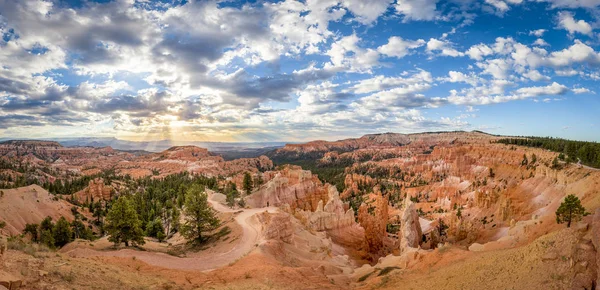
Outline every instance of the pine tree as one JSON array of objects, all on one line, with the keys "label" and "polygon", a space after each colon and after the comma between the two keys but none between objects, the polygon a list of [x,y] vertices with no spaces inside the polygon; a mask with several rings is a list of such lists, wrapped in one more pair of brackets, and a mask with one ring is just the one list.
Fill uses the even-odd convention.
[{"label": "pine tree", "polygon": [[134,207],[129,199],[125,197],[119,197],[112,205],[107,215],[105,228],[109,235],[108,240],[116,245],[123,243],[128,247],[130,240],[135,245],[144,245],[143,233],[140,221]]},{"label": "pine tree", "polygon": [[26,224],[23,234],[30,234],[31,236],[31,241],[35,243],[39,242],[39,236],[38,231],[39,225],[37,224]]},{"label": "pine tree", "polygon": [[246,192],[246,194],[250,194],[252,192],[253,186],[252,175],[251,177],[250,173],[247,172],[244,174],[243,187]]},{"label": "pine tree", "polygon": [[72,233],[71,229],[70,224],[64,217],[61,217],[57,222],[54,227],[52,232],[54,241],[54,245],[58,247],[62,247],[71,241]]},{"label": "pine tree", "polygon": [[165,239],[166,235],[165,234],[163,225],[160,219],[156,218],[158,219],[151,221],[149,221],[146,227],[146,236],[153,237],[157,238],[159,242],[161,242]]},{"label": "pine tree", "polygon": [[47,230],[41,230],[40,235],[39,242],[51,248],[54,248],[54,244],[55,244],[52,232],[53,231],[45,229]]},{"label": "pine tree", "polygon": [[566,197],[559,207],[556,212],[556,217],[557,223],[561,224],[562,223],[567,222],[567,227],[570,227],[572,221],[579,221],[584,216],[588,214],[585,209],[581,204],[579,198],[571,194]]},{"label": "pine tree", "polygon": [[181,234],[190,241],[203,242],[203,232],[214,230],[218,227],[220,223],[213,210],[208,203],[208,199],[203,186],[193,185],[186,191],[185,198],[185,206],[183,210],[185,215],[185,219],[184,223],[181,227]]}]

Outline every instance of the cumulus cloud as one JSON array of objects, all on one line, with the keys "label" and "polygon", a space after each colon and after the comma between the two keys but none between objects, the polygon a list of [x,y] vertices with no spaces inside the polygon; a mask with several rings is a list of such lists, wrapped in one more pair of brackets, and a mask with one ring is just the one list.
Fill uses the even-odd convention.
[{"label": "cumulus cloud", "polygon": [[546,2],[551,4],[552,8],[597,8],[600,4],[600,0],[537,0],[537,2]]},{"label": "cumulus cloud", "polygon": [[407,77],[391,77],[379,76],[359,81],[348,89],[346,91],[358,94],[368,93],[390,89],[404,86],[405,87],[411,87],[417,90],[427,88],[429,88],[433,80],[431,73],[424,70],[418,70],[420,71]]},{"label": "cumulus cloud", "polygon": [[419,21],[428,20],[432,20],[436,18],[437,14],[436,7],[438,0],[398,0],[395,5],[395,9],[397,13],[403,15],[405,22],[413,20]]},{"label": "cumulus cloud", "polygon": [[431,39],[427,42],[426,49],[429,52],[438,52],[442,55],[444,56],[457,57],[462,56],[465,54],[457,50],[452,47],[453,44],[450,41],[446,40],[441,40],[433,38],[429,38]]},{"label": "cumulus cloud", "polygon": [[326,53],[330,57],[331,65],[326,68],[336,68],[340,69],[343,68],[358,72],[369,72],[373,66],[378,65],[379,54],[376,50],[368,48],[364,49],[359,46],[360,38],[355,34],[344,37],[332,44],[330,49]]},{"label": "cumulus cloud", "polygon": [[379,16],[385,12],[393,1],[394,0],[384,0],[362,1],[358,1],[344,0],[342,2],[344,6],[356,16],[356,21],[365,24],[370,24],[376,20]]},{"label": "cumulus cloud", "polygon": [[550,46],[550,44],[549,44],[544,40],[540,38],[539,38],[532,44],[539,46]]},{"label": "cumulus cloud", "polygon": [[570,90],[566,86],[553,82],[552,84],[547,86],[529,87],[521,88],[516,91],[516,93],[523,97],[532,97],[546,95],[560,95],[564,94]]},{"label": "cumulus cloud", "polygon": [[522,75],[533,81],[549,81],[551,78],[547,76],[541,74],[539,71],[535,70],[531,70],[527,72]]},{"label": "cumulus cloud", "polygon": [[466,105],[470,106],[479,105],[484,105],[514,101],[527,99],[541,96],[558,95],[566,94],[569,90],[566,86],[554,82],[550,85],[544,86],[524,87],[516,90],[514,93],[506,95],[499,91],[494,92],[488,88],[482,87],[459,91],[452,90],[450,96],[443,99],[450,103],[460,105]]},{"label": "cumulus cloud", "polygon": [[578,94],[584,94],[586,93],[591,94],[595,94],[595,92],[590,90],[586,88],[574,88],[572,89],[573,93]]},{"label": "cumulus cloud", "polygon": [[484,44],[480,44],[472,46],[464,53],[467,55],[472,59],[477,60],[481,60],[486,56],[493,54],[495,52],[490,47]]},{"label": "cumulus cloud", "polygon": [[591,65],[596,65],[600,64],[600,53],[595,52],[593,48],[585,44],[578,40],[575,40],[575,44],[569,47],[559,51],[553,52],[549,55],[547,61],[550,65],[558,67],[563,66],[567,66],[571,65],[575,63],[587,63]]},{"label": "cumulus cloud", "polygon": [[529,35],[533,35],[537,37],[542,37],[545,32],[547,32],[547,30],[545,29],[536,29],[538,30],[533,30],[529,31]]},{"label": "cumulus cloud", "polygon": [[447,82],[456,83],[466,83],[475,86],[481,81],[476,75],[472,74],[468,75],[464,73],[456,71],[449,71],[447,77],[443,77],[439,78],[439,80]]},{"label": "cumulus cloud", "polygon": [[560,27],[566,30],[571,34],[577,33],[586,34],[591,34],[592,28],[590,24],[583,20],[575,20],[572,13],[567,11],[563,11],[558,13],[558,20]]},{"label": "cumulus cloud", "polygon": [[377,51],[382,54],[391,57],[401,58],[409,54],[411,50],[425,45],[425,41],[423,39],[419,39],[414,41],[410,40],[405,40],[398,36],[394,36],[389,38],[388,43],[379,47],[378,47]]}]

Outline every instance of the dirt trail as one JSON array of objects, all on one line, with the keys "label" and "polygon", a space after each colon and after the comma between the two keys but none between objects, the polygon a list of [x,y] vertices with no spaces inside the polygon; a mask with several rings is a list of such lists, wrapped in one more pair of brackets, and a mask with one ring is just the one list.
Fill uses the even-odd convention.
[{"label": "dirt trail", "polygon": [[170,269],[185,270],[192,270],[208,272],[227,265],[237,260],[253,250],[260,241],[262,229],[260,224],[254,215],[261,212],[267,211],[273,213],[279,210],[275,207],[233,210],[212,199],[216,194],[209,194],[209,201],[215,210],[222,212],[236,212],[235,221],[243,228],[243,236],[239,240],[237,245],[227,252],[213,254],[196,258],[192,257],[180,258],[163,253],[138,251],[130,249],[124,249],[116,251],[101,251],[83,248],[78,248],[68,251],[67,254],[74,257],[85,257],[102,256],[132,258],[134,257],[151,265]]}]

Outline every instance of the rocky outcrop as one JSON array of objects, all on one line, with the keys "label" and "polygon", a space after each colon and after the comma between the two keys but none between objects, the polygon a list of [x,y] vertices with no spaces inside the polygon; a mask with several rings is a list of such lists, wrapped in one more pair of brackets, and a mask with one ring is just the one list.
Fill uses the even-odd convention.
[{"label": "rocky outcrop", "polygon": [[596,252],[596,271],[597,273],[596,284],[600,283],[600,209],[596,209],[592,222],[590,231],[592,236],[591,240]]},{"label": "rocky outcrop", "polygon": [[495,205],[498,199],[499,195],[496,193],[492,191],[486,190],[478,190],[476,191],[475,192],[475,198],[474,203],[475,201],[474,205],[480,208],[489,208],[493,205]]},{"label": "rocky outcrop", "polygon": [[264,238],[268,240],[272,239],[276,240],[280,240],[286,243],[291,243],[293,239],[294,231],[290,215],[286,213],[280,213],[274,214],[266,212],[257,215],[259,220],[263,225],[263,229]]},{"label": "rocky outcrop", "polygon": [[185,161],[197,161],[207,157],[211,156],[207,149],[194,146],[175,146],[161,152],[148,155],[148,158],[161,160],[168,159],[173,159]]},{"label": "rocky outcrop", "polygon": [[465,240],[469,244],[475,241],[477,238],[479,230],[477,222],[463,218],[457,217],[454,213],[450,217],[449,227],[447,231],[448,237],[449,242],[456,242]]},{"label": "rocky outcrop", "polygon": [[368,251],[370,253],[376,257],[382,256],[386,251],[384,244],[387,237],[386,228],[389,219],[388,210],[388,201],[387,197],[383,197],[380,195],[375,195],[370,202],[363,203],[358,210],[358,221],[365,231],[365,247]]},{"label": "rocky outcrop", "polygon": [[305,223],[308,228],[317,231],[323,231],[344,228],[355,224],[355,216],[353,210],[343,203],[340,198],[336,188],[334,186],[328,185],[328,200],[324,207],[323,204],[323,200],[319,201],[317,208],[314,212],[301,210],[297,212],[299,219]]},{"label": "rocky outcrop", "polygon": [[399,234],[400,244],[400,248],[401,252],[405,251],[409,248],[418,248],[422,239],[422,232],[421,227],[419,221],[419,217],[414,204],[409,199],[405,199],[404,210],[401,219],[401,226]]},{"label": "rocky outcrop", "polygon": [[293,212],[297,209],[313,211],[317,210],[319,203],[328,202],[328,188],[322,184],[316,175],[312,175],[310,171],[304,170],[297,166],[288,166],[276,173],[274,177],[264,184],[256,191],[246,198],[247,204],[251,207],[260,207],[289,205]]},{"label": "rocky outcrop", "polygon": [[95,202],[103,200],[103,201],[107,201],[111,200],[113,195],[114,191],[113,187],[109,185],[105,185],[103,178],[97,178],[90,181],[88,187],[80,191],[75,194],[75,199],[79,202],[90,202],[94,201]]},{"label": "rocky outcrop", "polygon": [[268,157],[264,155],[256,158],[242,158],[236,159],[229,161],[224,162],[224,169],[231,172],[243,171],[252,168],[257,171],[264,171],[273,169],[273,163]]}]

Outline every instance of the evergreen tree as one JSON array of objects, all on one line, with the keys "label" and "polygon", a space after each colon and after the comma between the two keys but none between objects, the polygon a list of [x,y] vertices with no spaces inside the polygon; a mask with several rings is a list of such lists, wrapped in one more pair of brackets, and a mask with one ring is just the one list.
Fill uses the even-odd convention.
[{"label": "evergreen tree", "polygon": [[219,226],[219,221],[215,214],[214,210],[208,205],[208,199],[203,186],[197,185],[193,185],[186,191],[185,198],[185,206],[183,210],[185,215],[185,221],[181,228],[181,232],[184,237],[191,241],[202,242],[203,240],[203,232],[214,230]]},{"label": "evergreen tree", "polygon": [[96,219],[96,223],[97,225],[101,225],[101,219],[104,214],[104,212],[102,209],[102,204],[99,202],[95,203],[92,204],[95,205],[91,208],[94,210],[91,210],[93,214],[93,218],[94,216]]},{"label": "evergreen tree", "polygon": [[57,222],[54,227],[52,232],[53,234],[54,245],[58,247],[62,247],[71,241],[72,233],[71,229],[70,224],[64,217],[61,217]]},{"label": "evergreen tree", "polygon": [[251,177],[250,173],[246,172],[244,175],[243,184],[243,188],[246,192],[246,194],[251,194],[253,188],[253,184],[252,175]]},{"label": "evergreen tree", "polygon": [[567,222],[567,227],[570,227],[572,221],[579,221],[584,216],[588,214],[585,209],[581,204],[579,198],[571,194],[566,197],[559,207],[556,212],[556,217],[557,223],[561,224],[562,223]]},{"label": "evergreen tree", "polygon": [[41,230],[40,235],[39,242],[51,248],[54,248],[54,244],[55,244],[52,232],[53,231],[45,229],[47,230]]},{"label": "evergreen tree", "polygon": [[71,227],[74,239],[79,239],[92,240],[94,237],[92,232],[91,229],[87,228],[80,220],[73,220],[75,221],[71,222]]},{"label": "evergreen tree", "polygon": [[37,224],[26,224],[23,234],[30,234],[31,238],[31,241],[35,243],[39,242],[39,236],[38,231],[39,225]]},{"label": "evergreen tree", "polygon": [[40,232],[43,231],[52,231],[54,225],[50,216],[48,216],[43,220],[42,221],[40,225]]},{"label": "evergreen tree", "polygon": [[109,235],[108,240],[116,245],[124,242],[127,247],[130,241],[135,245],[144,245],[143,233],[140,221],[134,207],[129,199],[125,197],[119,197],[112,205],[107,215],[105,228]]},{"label": "evergreen tree", "polygon": [[165,238],[166,236],[165,234],[163,225],[160,219],[156,219],[156,220],[148,222],[147,226],[146,227],[146,236],[153,237],[157,238],[161,243]]}]

